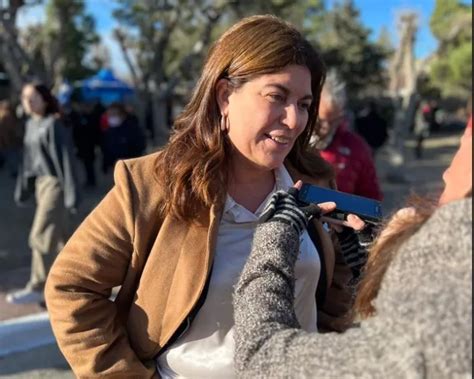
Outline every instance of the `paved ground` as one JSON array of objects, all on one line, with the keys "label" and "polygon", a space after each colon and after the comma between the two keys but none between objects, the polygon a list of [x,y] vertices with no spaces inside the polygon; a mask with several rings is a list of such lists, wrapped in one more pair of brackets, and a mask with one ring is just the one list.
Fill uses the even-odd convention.
[{"label": "paved ground", "polygon": [[[44,309],[37,306],[13,306],[5,303],[5,295],[9,290],[22,286],[28,279],[30,258],[27,243],[28,232],[33,213],[33,206],[22,208],[15,207],[12,198],[14,182],[4,170],[0,170],[0,377],[15,378],[69,378],[73,377],[56,345],[44,342],[42,346],[35,347],[23,342],[19,335],[6,338],[19,324],[34,328],[28,334],[30,342],[34,340],[35,333],[39,333],[38,341],[47,341],[52,338]],[[385,197],[383,204],[386,215],[403,204],[406,198],[413,190],[421,194],[438,191],[442,188],[441,175],[449,163],[458,145],[460,131],[433,135],[426,143],[425,157],[420,160],[412,159],[413,141],[407,141],[406,145],[408,158],[404,167],[404,173],[409,182],[405,183],[391,183],[386,180],[388,155],[382,151],[377,158],[377,167]],[[79,214],[72,223],[76,225],[94,206],[106,192],[112,183],[111,174],[104,176],[100,176],[98,188],[84,193],[84,202]],[[27,320],[18,317],[32,314]],[[2,355],[2,335],[5,341]],[[23,346],[27,351],[20,352]],[[32,322],[29,318],[35,318]]]},{"label": "paved ground", "polygon": [[61,354],[56,344],[51,344],[24,352],[11,355],[0,359],[0,378],[29,379],[45,378],[52,379],[71,379],[75,377]]}]

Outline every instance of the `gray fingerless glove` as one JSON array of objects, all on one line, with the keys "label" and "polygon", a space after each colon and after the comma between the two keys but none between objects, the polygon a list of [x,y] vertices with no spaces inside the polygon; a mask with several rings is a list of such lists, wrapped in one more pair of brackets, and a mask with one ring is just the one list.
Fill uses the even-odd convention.
[{"label": "gray fingerless glove", "polygon": [[298,190],[292,187],[287,191],[279,190],[273,194],[264,210],[259,218],[259,222],[275,221],[284,223],[292,226],[300,236],[306,227],[310,219],[321,215],[321,209],[316,204],[312,204],[303,206],[298,201]]},{"label": "gray fingerless glove", "polygon": [[339,243],[344,261],[350,268],[353,274],[353,283],[357,283],[360,278],[368,259],[368,251],[376,236],[378,225],[367,224],[362,231],[355,231],[350,228],[344,227],[342,232],[336,233]]},{"label": "gray fingerless glove", "polygon": [[362,244],[359,238],[359,234],[350,228],[344,227],[342,232],[336,234],[341,250],[342,255],[345,262],[347,266],[351,269],[353,276],[353,280],[358,280],[363,269],[367,261],[367,250],[366,246]]}]

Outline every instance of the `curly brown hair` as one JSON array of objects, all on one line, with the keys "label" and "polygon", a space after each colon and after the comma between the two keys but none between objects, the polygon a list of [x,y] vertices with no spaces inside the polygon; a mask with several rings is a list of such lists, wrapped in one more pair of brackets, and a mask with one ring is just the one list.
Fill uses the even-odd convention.
[{"label": "curly brown hair", "polygon": [[431,216],[438,206],[435,196],[423,198],[413,194],[406,204],[412,211],[405,212],[401,215],[397,213],[385,223],[385,226],[390,224],[390,233],[383,234],[384,227],[381,228],[382,232],[370,249],[367,263],[364,271],[362,280],[359,284],[352,314],[353,318],[357,317],[364,319],[374,315],[376,311],[372,301],[377,297],[384,276],[390,264],[398,253],[403,243],[416,233]]}]

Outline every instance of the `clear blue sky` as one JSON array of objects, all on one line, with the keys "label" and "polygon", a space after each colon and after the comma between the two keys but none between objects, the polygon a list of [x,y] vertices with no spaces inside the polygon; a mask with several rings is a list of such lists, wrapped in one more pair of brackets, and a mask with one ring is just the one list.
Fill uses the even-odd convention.
[{"label": "clear blue sky", "polygon": [[[419,18],[419,29],[415,46],[415,54],[417,58],[424,58],[431,54],[437,47],[437,42],[432,35],[429,28],[429,19],[434,7],[435,0],[355,0],[355,3],[360,12],[360,16],[362,23],[372,31],[371,37],[375,40],[378,36],[382,27],[386,27],[390,34],[393,44],[396,45],[398,40],[398,34],[395,20],[398,14],[408,9],[417,11]],[[124,75],[128,74],[122,59],[118,46],[111,36],[112,29],[116,26],[116,22],[113,18],[111,13],[115,6],[114,2],[110,0],[86,0],[87,8],[90,13],[96,18],[97,30],[101,36],[105,44],[110,50],[114,67],[120,74]],[[37,6],[25,12],[20,13],[19,22],[19,26],[41,21],[44,16],[44,12],[43,7]],[[336,0],[326,0],[327,7],[331,7]]]}]

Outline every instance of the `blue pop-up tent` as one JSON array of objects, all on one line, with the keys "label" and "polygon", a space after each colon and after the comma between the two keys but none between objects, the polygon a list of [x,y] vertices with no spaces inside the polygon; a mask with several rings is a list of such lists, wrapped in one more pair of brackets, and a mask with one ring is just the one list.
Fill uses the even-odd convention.
[{"label": "blue pop-up tent", "polygon": [[101,69],[97,74],[78,83],[81,92],[81,96],[84,101],[91,101],[98,100],[102,102],[102,104],[107,105],[113,102],[122,102],[129,101],[134,95],[134,91],[132,87],[125,82],[117,78],[111,69]]},{"label": "blue pop-up tent", "polygon": [[60,104],[63,105],[69,103],[72,94],[74,90],[74,87],[67,81],[65,81],[60,84],[58,89],[56,93],[56,96]]}]

